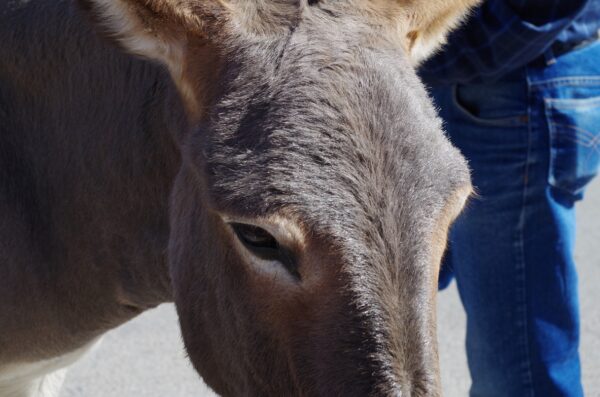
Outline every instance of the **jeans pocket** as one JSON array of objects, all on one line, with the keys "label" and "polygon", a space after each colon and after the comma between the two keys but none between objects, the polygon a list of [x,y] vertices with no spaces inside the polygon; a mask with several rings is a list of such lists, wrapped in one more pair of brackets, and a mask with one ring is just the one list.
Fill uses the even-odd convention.
[{"label": "jeans pocket", "polygon": [[586,185],[597,174],[600,163],[600,96],[591,98],[559,99],[545,99],[545,108],[550,136],[550,156],[549,183],[556,188],[560,189],[574,195],[576,199],[581,198]]},{"label": "jeans pocket", "polygon": [[455,109],[461,117],[476,125],[495,127],[511,127],[524,125],[528,122],[527,99],[523,84],[511,83],[473,86],[454,85],[452,91],[452,101]]}]

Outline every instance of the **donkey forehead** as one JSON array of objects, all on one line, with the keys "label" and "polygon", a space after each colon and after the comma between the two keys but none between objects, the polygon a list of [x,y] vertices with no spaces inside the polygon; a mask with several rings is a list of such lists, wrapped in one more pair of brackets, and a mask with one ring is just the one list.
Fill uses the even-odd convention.
[{"label": "donkey forehead", "polygon": [[468,171],[463,159],[444,137],[440,122],[424,89],[400,51],[363,49],[333,58],[331,63],[323,63],[322,52],[308,52],[297,42],[288,45],[275,68],[256,57],[257,68],[239,70],[231,78],[227,91],[217,107],[207,135],[209,140],[204,153],[214,201],[220,205],[247,212],[251,215],[271,213],[284,207],[305,213],[318,213],[319,218],[396,216],[382,211],[401,212],[411,205],[423,208],[441,207],[445,199],[469,180]]}]

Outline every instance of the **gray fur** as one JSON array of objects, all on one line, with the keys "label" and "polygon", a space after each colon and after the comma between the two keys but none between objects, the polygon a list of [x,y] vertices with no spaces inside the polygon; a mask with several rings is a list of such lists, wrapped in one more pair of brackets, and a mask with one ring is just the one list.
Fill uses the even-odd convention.
[{"label": "gray fur", "polygon": [[[218,94],[208,116],[197,126],[188,126],[176,91],[162,67],[123,54],[91,31],[90,23],[69,0],[16,2],[8,0],[0,10],[0,228],[0,364],[51,357],[73,349],[152,306],[175,298],[190,359],[208,384],[224,395],[383,395],[439,396],[433,293],[438,263],[432,263],[432,236],[453,193],[470,183],[465,161],[446,139],[431,102],[401,48],[373,34],[373,27],[355,15],[334,14],[324,8],[298,15],[287,36],[270,39],[234,36],[222,44],[227,55]],[[276,214],[293,215],[316,243],[324,244],[332,257],[330,290],[318,291],[318,306],[289,307],[302,313],[288,322],[290,336],[282,337],[262,315],[270,309],[252,294],[252,275],[246,273],[225,235],[220,212],[251,219]],[[274,292],[268,297],[284,300],[288,297]],[[296,302],[308,302],[310,297],[299,294]]]}]

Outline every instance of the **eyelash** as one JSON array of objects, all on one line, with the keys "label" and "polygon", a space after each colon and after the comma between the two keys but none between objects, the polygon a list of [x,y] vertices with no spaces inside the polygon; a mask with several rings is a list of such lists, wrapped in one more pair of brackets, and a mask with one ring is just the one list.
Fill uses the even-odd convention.
[{"label": "eyelash", "polygon": [[[276,261],[280,263],[296,280],[300,281],[301,277],[298,268],[297,263],[293,254],[290,250],[280,245],[276,239],[269,233],[265,230],[259,227],[240,223],[229,223],[235,234],[242,244],[253,254],[259,258],[265,260]],[[266,244],[262,245],[253,241],[247,235],[251,233],[255,233],[266,237]]]}]

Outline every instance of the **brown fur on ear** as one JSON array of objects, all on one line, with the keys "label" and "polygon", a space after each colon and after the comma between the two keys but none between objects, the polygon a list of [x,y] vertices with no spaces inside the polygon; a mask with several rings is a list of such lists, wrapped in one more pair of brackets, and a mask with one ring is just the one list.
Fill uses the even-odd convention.
[{"label": "brown fur on ear", "polygon": [[[166,66],[179,90],[191,120],[202,118],[202,113],[213,87],[208,86],[209,82],[217,80],[208,76],[202,78],[193,75],[198,73],[211,74],[218,72],[219,57],[216,44],[219,40],[217,36],[226,31],[224,27],[230,19],[231,11],[224,0],[207,0],[201,1],[183,0],[78,0],[103,31],[115,39],[126,52],[156,61]],[[201,60],[189,56],[191,52],[202,55]]]},{"label": "brown fur on ear", "polygon": [[129,52],[169,64],[170,60],[177,55],[177,46],[181,47],[191,37],[202,38],[208,41],[220,41],[223,35],[247,32],[258,34],[278,33],[282,27],[285,31],[294,20],[293,15],[298,14],[298,5],[295,1],[285,0],[79,0],[94,16]]},{"label": "brown fur on ear", "polygon": [[203,117],[204,111],[214,92],[215,87],[211,85],[218,80],[217,75],[220,69],[220,50],[230,37],[246,33],[257,35],[276,34],[288,30],[298,12],[298,3],[287,0],[77,0],[103,30],[115,39],[126,52],[157,61],[166,66],[179,90],[191,121],[197,120]]},{"label": "brown fur on ear", "polygon": [[129,52],[166,63],[168,59],[174,56],[174,46],[181,46],[186,39],[187,35],[192,34],[200,36],[208,33],[210,25],[216,23],[220,14],[216,6],[219,5],[221,10],[227,10],[219,0],[201,2],[202,5],[193,5],[188,1],[152,0],[79,0],[107,32],[115,37],[123,46]]},{"label": "brown fur on ear", "polygon": [[447,33],[458,26],[468,13],[468,11],[481,2],[481,0],[399,0],[404,10],[406,27],[403,28],[407,43],[407,48],[414,64],[418,64],[432,54],[438,48],[445,43]]}]

